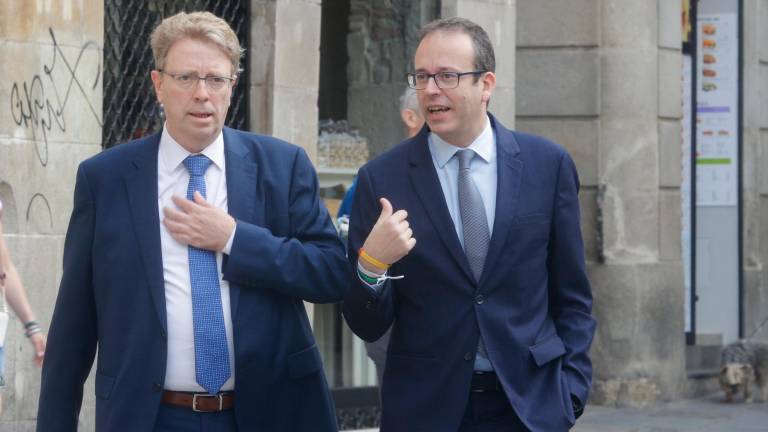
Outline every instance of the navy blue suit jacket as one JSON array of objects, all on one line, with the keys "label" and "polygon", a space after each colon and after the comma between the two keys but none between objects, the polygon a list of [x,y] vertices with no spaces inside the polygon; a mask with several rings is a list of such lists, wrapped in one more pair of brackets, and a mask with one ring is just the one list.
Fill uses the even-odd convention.
[{"label": "navy blue suit jacket", "polygon": [[[156,134],[103,152],[82,163],[78,169],[73,211],[65,242],[63,275],[50,330],[43,371],[37,428],[39,432],[76,431],[84,385],[98,348],[95,381],[97,431],[151,431],[158,412],[166,369],[166,313],[159,224],[157,159],[160,134]],[[240,431],[337,431],[336,419],[320,358],[302,300],[319,303],[341,301],[349,279],[343,246],[319,197],[316,175],[305,153],[300,148],[272,138],[224,128],[224,139],[229,213],[238,221],[230,256],[223,261],[223,278],[229,281],[235,352],[235,414]]]},{"label": "navy blue suit jacket", "polygon": [[590,284],[587,280],[579,220],[578,181],[573,161],[564,149],[542,138],[508,130],[491,116],[497,146],[498,182],[494,229],[481,281],[475,281],[449,214],[427,144],[428,128],[362,167],[359,173],[349,232],[349,260],[356,266],[357,253],[380,213],[379,197],[389,198],[395,210],[405,208],[416,242],[415,248],[389,271],[406,278],[388,282],[379,296],[354,278],[344,304],[344,315],[353,332],[369,342],[378,339],[394,321],[382,386],[382,431],[457,431],[467,403],[478,339],[482,334],[489,357],[518,416],[533,431],[566,431],[574,422],[571,393],[584,403],[589,391],[592,372],[588,351],[595,331]]}]

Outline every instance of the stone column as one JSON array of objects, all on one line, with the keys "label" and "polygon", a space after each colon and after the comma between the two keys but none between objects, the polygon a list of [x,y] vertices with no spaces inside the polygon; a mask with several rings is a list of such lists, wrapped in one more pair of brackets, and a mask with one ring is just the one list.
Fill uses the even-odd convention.
[{"label": "stone column", "polygon": [[612,0],[601,4],[601,54],[599,182],[605,186],[604,217],[604,263],[590,266],[595,298],[595,310],[600,324],[594,346],[595,376],[594,400],[605,404],[634,405],[652,404],[659,398],[675,397],[680,393],[684,378],[684,291],[680,243],[680,179],[681,45],[680,2],[657,1],[628,3]]},{"label": "stone column", "polygon": [[[24,0],[7,0],[0,9],[0,74],[0,107],[4,111],[0,118],[0,198],[6,207],[3,223],[11,254],[25,286],[32,306],[44,329],[48,328],[60,278],[63,243],[71,210],[76,169],[79,162],[101,150],[102,130],[102,100],[103,2],[92,0],[76,2],[32,2]],[[7,388],[3,391],[4,412],[0,420],[0,430],[32,430],[36,419],[40,371],[32,365],[33,351],[16,316],[12,314],[5,340],[5,375]],[[86,396],[83,412],[86,424],[92,424],[92,396]]]},{"label": "stone column", "polygon": [[460,16],[472,20],[484,28],[489,35],[495,51],[497,84],[491,99],[489,109],[507,128],[515,128],[515,85],[516,19],[517,15],[516,6],[517,0],[443,0],[442,5],[442,17]]},{"label": "stone column", "polygon": [[[682,263],[680,250],[681,106],[680,3],[661,0],[638,2],[575,0],[518,0],[518,85],[517,112],[519,129],[548,137],[565,146],[577,162],[581,183],[582,228],[598,326],[592,353],[594,364],[594,383],[591,401],[598,404],[643,405],[679,394],[684,377],[684,323]],[[598,212],[602,211],[602,226],[598,224]]]},{"label": "stone column", "polygon": [[316,158],[318,111],[317,107],[319,76],[319,57],[321,6],[321,0],[253,0],[251,5],[251,77],[250,99],[251,107],[251,127],[254,132],[272,135],[303,147],[314,162]]}]

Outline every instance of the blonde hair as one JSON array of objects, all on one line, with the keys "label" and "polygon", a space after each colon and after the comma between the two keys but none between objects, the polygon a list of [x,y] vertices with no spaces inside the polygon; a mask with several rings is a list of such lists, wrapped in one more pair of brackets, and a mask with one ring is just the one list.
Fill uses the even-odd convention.
[{"label": "blonde hair", "polygon": [[173,44],[182,38],[191,38],[214,44],[228,56],[232,65],[233,75],[237,75],[241,71],[239,63],[244,51],[241,47],[235,33],[226,21],[209,12],[195,12],[189,13],[181,12],[170,17],[165,18],[153,31],[150,38],[155,64],[158,69],[163,69],[168,51]]}]

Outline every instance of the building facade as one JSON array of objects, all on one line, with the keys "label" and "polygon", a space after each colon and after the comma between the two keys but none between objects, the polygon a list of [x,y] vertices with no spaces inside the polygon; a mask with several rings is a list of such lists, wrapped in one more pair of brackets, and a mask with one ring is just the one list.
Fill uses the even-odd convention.
[{"label": "building facade", "polygon": [[[592,348],[595,376],[591,404],[640,406],[714,390],[713,371],[721,345],[741,337],[768,338],[768,260],[768,29],[768,0],[687,1],[647,0],[346,0],[138,1],[128,13],[115,7],[128,1],[9,1],[0,11],[0,53],[3,57],[0,96],[7,114],[0,118],[0,198],[6,206],[4,224],[11,249],[41,323],[49,322],[61,273],[61,254],[70,210],[77,163],[126,137],[144,135],[162,124],[149,84],[150,57],[127,49],[126,22],[141,15],[144,28],[152,28],[161,17],[179,10],[207,9],[232,14],[248,52],[236,97],[242,108],[230,124],[283,138],[304,147],[316,163],[330,208],[354,175],[361,144],[366,155],[375,156],[400,141],[403,131],[397,111],[421,25],[436,18],[459,15],[475,20],[487,29],[496,48],[498,85],[490,109],[506,126],[548,137],[566,147],[576,161],[581,181],[582,229],[599,328]],[[376,422],[376,379],[361,342],[344,326],[338,305],[308,306],[344,427],[364,427]],[[33,430],[40,378],[19,324],[13,321],[7,335],[5,407],[0,429]],[[342,133],[356,137],[346,152],[318,138],[320,126],[346,120]],[[93,392],[88,389],[81,416],[84,425],[93,424]],[[133,40],[134,49],[149,45]],[[704,127],[722,121],[725,127]]]}]

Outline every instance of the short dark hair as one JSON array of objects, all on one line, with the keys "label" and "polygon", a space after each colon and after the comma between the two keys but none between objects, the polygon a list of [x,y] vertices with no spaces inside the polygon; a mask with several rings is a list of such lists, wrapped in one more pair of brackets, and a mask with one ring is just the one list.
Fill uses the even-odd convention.
[{"label": "short dark hair", "polygon": [[470,38],[474,48],[475,54],[474,66],[475,70],[482,71],[495,72],[495,57],[494,50],[489,37],[485,30],[477,24],[465,18],[457,17],[452,17],[435,20],[422,27],[420,37],[419,44],[426,37],[431,34],[440,31],[457,31],[467,34]]}]

